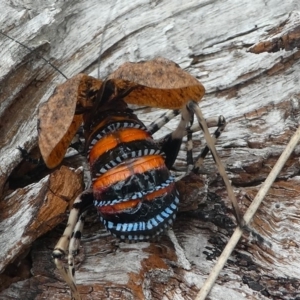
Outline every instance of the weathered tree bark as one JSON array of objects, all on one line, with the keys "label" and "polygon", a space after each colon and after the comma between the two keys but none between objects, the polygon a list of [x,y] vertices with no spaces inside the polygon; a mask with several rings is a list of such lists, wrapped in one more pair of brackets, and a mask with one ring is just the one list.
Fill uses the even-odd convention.
[{"label": "weathered tree bark", "polygon": [[[51,252],[64,228],[68,203],[82,190],[82,172],[64,168],[58,169],[49,177],[34,173],[35,183],[20,182],[22,167],[27,171],[28,167],[18,166],[22,159],[18,146],[30,151],[37,147],[37,110],[40,103],[47,100],[57,85],[65,81],[64,77],[40,57],[47,59],[69,78],[81,72],[89,73],[97,77],[98,68],[102,79],[126,61],[148,60],[158,56],[163,56],[176,62],[200,80],[206,89],[206,96],[200,104],[205,117],[224,115],[228,123],[225,131],[217,142],[217,149],[232,181],[241,209],[245,211],[299,124],[300,90],[299,35],[300,29],[300,9],[298,1],[186,1],[119,1],[115,3],[95,1],[46,1],[35,3],[24,1],[1,1],[1,31],[33,50],[29,51],[15,41],[0,35],[0,92],[0,185],[1,189],[0,202],[0,299],[69,299],[68,288],[58,275],[51,258]],[[93,212],[85,227],[76,276],[82,299],[194,299],[234,229],[234,218],[225,188],[210,157],[203,166],[202,175],[185,178],[178,183],[182,199],[181,209],[174,226],[175,237],[170,232],[155,243],[124,244],[107,234]],[[210,294],[210,299],[297,299],[300,285],[300,202],[298,146],[264,200],[251,225],[254,234],[245,233]],[[160,110],[140,114],[140,118],[148,124],[160,114]],[[195,155],[203,146],[200,134],[195,134]],[[164,135],[176,126],[176,121],[172,121],[156,137]],[[183,148],[176,165],[184,165],[185,159]],[[73,161],[67,165],[77,169],[78,163]]]}]

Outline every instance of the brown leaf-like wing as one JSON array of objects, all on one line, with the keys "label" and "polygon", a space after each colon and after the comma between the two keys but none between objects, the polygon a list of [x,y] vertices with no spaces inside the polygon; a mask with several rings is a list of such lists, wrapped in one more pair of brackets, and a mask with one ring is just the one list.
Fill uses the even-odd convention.
[{"label": "brown leaf-like wing", "polygon": [[188,73],[181,69],[178,65],[171,61],[164,58],[157,58],[153,60],[136,63],[126,62],[108,77],[112,79],[117,87],[122,89],[131,88],[132,90],[125,98],[126,102],[131,104],[152,106],[161,108],[176,109],[181,108],[188,100],[200,101],[205,92],[203,85],[195,78]]},{"label": "brown leaf-like wing", "polygon": [[53,94],[48,101],[42,104],[39,109],[39,122],[38,126],[39,134],[39,144],[40,150],[47,167],[53,168],[61,162],[73,138],[82,122],[82,115],[75,115],[75,113],[77,106],[85,107],[90,105],[88,95],[92,89],[96,90],[100,88],[102,82],[84,74],[78,74],[61,85],[56,88]]}]

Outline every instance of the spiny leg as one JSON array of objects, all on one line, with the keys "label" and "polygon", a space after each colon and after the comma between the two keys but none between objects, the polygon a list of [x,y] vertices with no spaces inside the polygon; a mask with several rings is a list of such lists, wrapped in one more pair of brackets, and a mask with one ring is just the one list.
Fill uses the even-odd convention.
[{"label": "spiny leg", "polygon": [[187,138],[186,151],[187,169],[186,173],[189,174],[193,167],[194,167],[193,158],[193,140],[192,135],[193,133],[190,127],[188,127],[187,130]]},{"label": "spiny leg", "polygon": [[63,234],[56,245],[52,254],[55,263],[58,270],[65,281],[69,286],[71,290],[72,295],[72,299],[80,300],[81,298],[78,292],[75,281],[74,276],[74,269],[73,262],[74,258],[73,255],[75,255],[74,252],[70,254],[73,258],[68,257],[71,264],[68,269],[63,264],[62,260],[67,253],[68,248],[73,250],[74,245],[75,241],[71,243],[71,248],[69,244],[71,238],[76,239],[75,236],[79,235],[76,230],[82,230],[83,224],[81,217],[82,213],[90,206],[93,204],[93,194],[91,189],[89,189],[80,194],[75,200],[68,219],[68,222]]},{"label": "spiny leg", "polygon": [[[194,164],[193,153],[193,143],[192,134],[200,130],[199,124],[195,124],[196,126],[193,125],[193,118],[190,123],[190,126],[187,127],[187,174],[189,174],[191,170],[192,171],[197,174],[199,171],[201,165],[202,165],[205,158],[209,151],[209,147],[206,145],[201,152],[199,156],[195,159],[195,163]],[[218,127],[212,135],[213,143],[215,144],[217,140],[220,136],[221,134],[224,130],[226,125],[226,121],[224,117],[221,115],[218,117],[211,117],[205,120],[206,123],[208,128],[214,127]],[[192,112],[191,113],[192,117],[194,116]]]},{"label": "spiny leg", "polygon": [[166,166],[170,169],[173,165],[177,157],[179,152],[183,137],[187,134],[187,128],[189,128],[192,124],[193,117],[189,108],[188,107],[184,107],[181,112],[181,118],[179,123],[176,129],[172,132],[161,139],[158,143],[159,144],[162,151],[163,152],[164,152],[166,157],[165,162]]},{"label": "spiny leg", "polygon": [[[226,125],[226,121],[224,117],[221,115],[222,116],[210,118],[205,120],[206,123],[208,128],[215,127],[217,127],[212,136],[213,143],[215,144],[217,140],[220,136],[221,134],[224,130]],[[202,165],[205,158],[209,151],[209,147],[206,145],[201,152],[199,156],[195,159],[195,163],[193,163],[193,167],[192,171],[195,173],[198,173],[201,166]],[[192,127],[191,131],[194,132]]]},{"label": "spiny leg", "polygon": [[[165,113],[164,113],[160,116],[147,127],[149,133],[153,134],[160,130],[163,126],[169,122],[175,117],[180,114],[180,110],[172,110]],[[220,118],[223,118],[225,123],[225,120],[223,116],[217,117],[219,118],[214,117],[206,119],[205,120],[209,128],[212,127],[219,127],[220,122]],[[192,133],[197,132],[201,129],[198,124],[194,124],[190,129]]]},{"label": "spiny leg", "polygon": [[186,153],[187,167],[186,174],[189,174],[193,167],[193,136],[192,138],[193,133],[192,128],[191,130],[194,120],[194,114],[191,110],[190,113],[190,119],[189,123],[186,127],[187,139],[186,149]]},{"label": "spiny leg", "polygon": [[[199,124],[193,124],[194,119],[193,112],[186,107],[182,111],[181,120],[176,129],[173,133],[166,135],[160,142],[161,148],[166,154],[167,158],[166,163],[169,168],[173,165],[178,154],[180,146],[182,142],[182,138],[187,134],[187,175],[192,169],[196,174],[203,161],[209,151],[209,147],[205,146],[201,153],[196,159],[196,163],[194,165],[193,153],[193,149],[192,134],[200,130]],[[214,143],[221,134],[225,127],[226,123],[225,118],[222,116],[205,119],[208,127],[217,127],[217,128],[213,135],[213,139]],[[159,130],[159,127],[164,125],[168,122],[175,116],[179,114],[179,110],[174,110],[166,114],[166,112],[150,125],[152,129],[155,128],[155,131]]]},{"label": "spiny leg", "polygon": [[82,234],[85,218],[87,211],[85,211],[80,215],[78,220],[72,233],[72,234],[69,245],[68,256],[68,262],[70,279],[75,283],[75,273],[74,260],[75,256],[77,256],[79,252],[80,241]]},{"label": "spiny leg", "polygon": [[153,122],[147,127],[149,133],[153,134],[163,127],[163,126],[180,113],[180,110],[173,110],[165,113],[164,113],[160,116]]},{"label": "spiny leg", "polygon": [[215,148],[214,141],[209,132],[208,129],[207,125],[204,118],[199,106],[198,106],[196,102],[192,101],[190,101],[187,105],[188,109],[189,109],[194,112],[196,116],[199,123],[199,125],[203,131],[205,139],[206,139],[207,145],[211,152],[214,160],[217,166],[219,172],[222,177],[227,189],[228,195],[231,201],[238,224],[242,227],[242,225],[243,227],[241,214],[238,206],[237,201],[228,177],[224,167]]}]

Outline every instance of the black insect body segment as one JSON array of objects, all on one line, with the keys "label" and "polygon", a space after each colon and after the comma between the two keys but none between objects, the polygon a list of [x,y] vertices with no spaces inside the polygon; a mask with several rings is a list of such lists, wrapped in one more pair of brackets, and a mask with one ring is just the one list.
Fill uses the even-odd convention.
[{"label": "black insect body segment", "polygon": [[88,128],[91,133],[87,138],[88,158],[91,169],[94,204],[97,208],[102,222],[111,233],[122,239],[141,241],[150,239],[159,234],[172,223],[175,218],[179,201],[178,194],[175,187],[174,179],[165,165],[162,153],[141,121],[127,108],[122,111],[114,109],[107,110],[102,106],[103,112],[96,115],[101,117],[93,128]]}]

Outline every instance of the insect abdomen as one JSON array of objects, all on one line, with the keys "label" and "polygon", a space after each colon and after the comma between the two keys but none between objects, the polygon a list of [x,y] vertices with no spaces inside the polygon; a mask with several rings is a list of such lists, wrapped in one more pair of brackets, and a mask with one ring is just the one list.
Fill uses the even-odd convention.
[{"label": "insect abdomen", "polygon": [[135,240],[141,241],[151,239],[159,234],[172,223],[175,218],[179,201],[174,179],[165,165],[164,158],[160,150],[142,123],[138,120],[124,117],[124,119],[108,123],[95,132],[90,140],[89,153],[89,160],[93,182],[94,204],[97,208],[102,222],[112,234],[122,239]]}]

